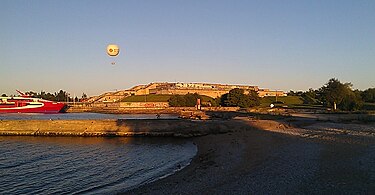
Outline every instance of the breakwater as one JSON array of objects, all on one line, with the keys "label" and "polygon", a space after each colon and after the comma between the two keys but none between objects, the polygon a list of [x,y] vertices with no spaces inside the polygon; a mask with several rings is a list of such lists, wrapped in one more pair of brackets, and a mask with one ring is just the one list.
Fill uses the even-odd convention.
[{"label": "breakwater", "polygon": [[166,119],[165,119],[106,119],[102,120],[0,120],[0,135],[19,135],[42,136],[154,136],[187,137],[201,136],[209,134],[224,133],[229,132],[236,128],[234,123],[230,121],[216,120],[203,121],[199,120]]},{"label": "breakwater", "polygon": [[[127,114],[134,114],[159,113],[168,114],[166,113],[172,114],[170,113],[178,114],[184,111],[197,111],[196,107],[180,107],[158,106],[162,103],[158,102],[151,102],[143,103],[145,102],[140,103],[134,102],[110,102],[90,103],[82,102],[80,103],[68,103],[68,108],[67,106],[66,112],[71,113],[83,112],[106,113],[114,113],[118,114],[122,113]],[[238,111],[240,107],[202,107],[201,111]]]}]

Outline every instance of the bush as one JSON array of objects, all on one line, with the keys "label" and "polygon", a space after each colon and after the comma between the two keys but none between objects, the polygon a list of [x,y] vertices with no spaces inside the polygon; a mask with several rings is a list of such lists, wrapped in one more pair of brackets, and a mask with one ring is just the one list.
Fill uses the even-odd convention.
[{"label": "bush", "polygon": [[168,101],[169,105],[173,107],[193,107],[196,105],[197,99],[201,99],[202,101],[202,97],[199,94],[195,93],[193,94],[189,93],[185,95],[175,95],[171,97]]},{"label": "bush", "polygon": [[352,85],[351,83],[342,83],[337,79],[333,78],[331,79],[330,79],[326,85],[320,88],[320,92],[322,96],[321,99],[324,104],[329,107],[333,107],[335,103],[336,104],[338,109],[346,111],[350,111],[359,110],[361,107],[363,103],[362,104],[362,99],[359,93],[355,92],[351,89]]},{"label": "bush", "polygon": [[375,88],[370,88],[366,90],[361,93],[361,95],[364,101],[366,102],[375,103]]},{"label": "bush", "polygon": [[244,94],[244,90],[236,88],[229,91],[229,93],[222,95],[220,99],[220,104],[223,106],[236,106],[243,108],[247,108],[260,105],[260,99],[258,95],[255,91],[250,91],[249,94]]}]

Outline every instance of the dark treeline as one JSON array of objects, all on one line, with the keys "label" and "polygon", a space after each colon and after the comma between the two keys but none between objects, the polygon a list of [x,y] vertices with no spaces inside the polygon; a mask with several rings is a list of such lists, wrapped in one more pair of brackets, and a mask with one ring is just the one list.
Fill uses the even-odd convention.
[{"label": "dark treeline", "polygon": [[375,88],[370,88],[363,91],[357,90],[353,90],[352,87],[353,85],[350,83],[341,83],[337,78],[332,78],[324,85],[320,88],[315,90],[311,89],[305,92],[300,91],[298,92],[289,91],[288,95],[299,96],[303,97],[305,104],[321,104],[329,108],[334,108],[336,104],[336,109],[346,111],[354,111],[364,109],[364,105],[367,103],[375,103]]},{"label": "dark treeline", "polygon": [[63,90],[58,91],[60,92],[55,92],[53,93],[41,91],[42,92],[38,93],[31,91],[25,93],[26,95],[37,98],[40,98],[53,101],[64,102],[71,102],[75,101],[77,102],[87,98],[87,94],[83,93],[81,98],[75,97],[73,100],[73,97],[70,97],[70,94]]},{"label": "dark treeline", "polygon": [[[369,88],[363,91],[359,90],[352,90],[352,83],[341,83],[337,78],[332,78],[324,85],[318,89],[310,89],[307,91],[297,91],[299,92],[290,91],[287,96],[300,96],[304,104],[311,105],[322,105],[329,108],[346,111],[367,110],[375,110],[375,88]],[[243,108],[248,108],[260,105],[261,99],[255,91],[245,94],[243,89],[233,89],[228,93],[216,98],[210,98],[206,96],[202,96],[196,93],[183,95],[173,95],[168,101],[170,106],[175,107],[192,107],[196,105],[197,99],[201,99],[203,106],[237,106]],[[66,91],[60,90],[59,92],[51,93],[42,91],[39,93],[31,92],[33,91],[26,92],[27,95],[48,100],[64,102],[81,101],[87,99],[87,95],[83,93],[81,98],[76,97],[73,99]],[[6,96],[6,94],[2,94],[2,96]]]},{"label": "dark treeline", "polygon": [[[370,88],[363,91],[357,90],[352,90],[352,83],[341,83],[337,78],[332,78],[324,85],[318,89],[310,89],[304,92],[303,91],[295,92],[291,91],[287,94],[290,96],[299,96],[304,100],[303,104],[310,105],[322,105],[328,108],[345,111],[350,111],[365,110],[371,107],[374,107],[375,99],[375,88]],[[245,94],[243,89],[232,89],[229,93],[225,94],[218,98],[214,99],[210,98],[201,104],[205,106],[237,106],[243,108],[248,108],[260,105],[261,99],[255,91],[251,91],[249,94]],[[187,106],[187,107],[196,105],[196,101],[199,97],[202,101],[204,98],[198,94],[189,94],[185,95],[178,95],[172,96],[169,100],[170,106],[179,107]]]},{"label": "dark treeline", "polygon": [[[236,88],[237,89],[232,89],[229,93],[225,94],[218,98],[212,99],[214,98],[209,98],[208,101],[202,103],[203,106],[227,106],[231,107],[232,106],[236,107],[247,108],[260,105],[260,99],[258,95],[255,91],[252,91],[248,94],[244,94],[244,90]],[[190,94],[182,95],[175,95],[170,98],[168,102],[170,106],[175,107],[192,107],[196,105],[197,99],[202,99],[200,100],[208,99],[196,93],[192,94],[188,93]]]},{"label": "dark treeline", "polygon": [[168,101],[170,106],[175,107],[193,107],[196,105],[197,101],[197,99],[203,99],[203,96],[200,95],[196,93],[193,94],[189,93],[185,95],[175,95],[171,97]]},{"label": "dark treeline", "polygon": [[251,91],[247,94],[245,94],[243,89],[239,89],[237,88],[229,91],[229,93],[222,95],[219,99],[219,105],[222,106],[237,106],[243,108],[247,108],[257,106],[261,105],[260,104],[260,99],[257,92],[253,91]]}]

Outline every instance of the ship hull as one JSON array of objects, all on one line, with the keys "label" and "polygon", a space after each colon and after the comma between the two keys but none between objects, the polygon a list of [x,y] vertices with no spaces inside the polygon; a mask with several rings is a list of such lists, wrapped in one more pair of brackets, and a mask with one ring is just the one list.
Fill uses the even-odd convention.
[{"label": "ship hull", "polygon": [[11,98],[3,99],[0,103],[0,113],[57,113],[62,112],[63,108],[66,107],[64,103],[48,101],[48,100],[39,99],[31,98],[24,98],[20,97],[22,98]]}]

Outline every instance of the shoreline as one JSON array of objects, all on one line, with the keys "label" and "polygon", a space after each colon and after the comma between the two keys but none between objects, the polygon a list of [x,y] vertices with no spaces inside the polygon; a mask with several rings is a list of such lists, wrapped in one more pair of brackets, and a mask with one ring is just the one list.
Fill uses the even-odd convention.
[{"label": "shoreline", "polygon": [[[246,194],[272,194],[301,193],[305,194],[318,193],[353,193],[367,194],[375,190],[375,124],[347,124],[316,121],[295,121],[291,122],[286,120],[255,120],[243,118],[236,121],[241,128],[225,134],[214,134],[191,138],[198,148],[198,153],[193,159],[190,165],[170,176],[125,192],[124,194]],[[342,131],[332,130],[335,126]],[[362,131],[365,126],[367,130]]]},{"label": "shoreline", "polygon": [[[45,135],[62,136],[48,132],[59,130],[71,132],[65,135],[72,135],[84,132],[79,136],[122,136],[130,132],[134,136],[158,136],[189,137],[198,148],[197,154],[187,167],[167,177],[140,186],[123,193],[124,194],[264,194],[297,193],[301,194],[330,193],[345,193],[366,194],[375,191],[375,123],[347,123],[316,120],[316,118],[267,116],[262,119],[252,116],[235,116],[225,120],[150,119],[120,120],[58,120],[28,121],[24,124],[20,121],[0,120],[0,133],[4,130],[18,131],[26,126],[30,131],[30,135],[43,135],[35,133],[35,128],[45,127]],[[100,134],[104,132],[108,134]]]}]

